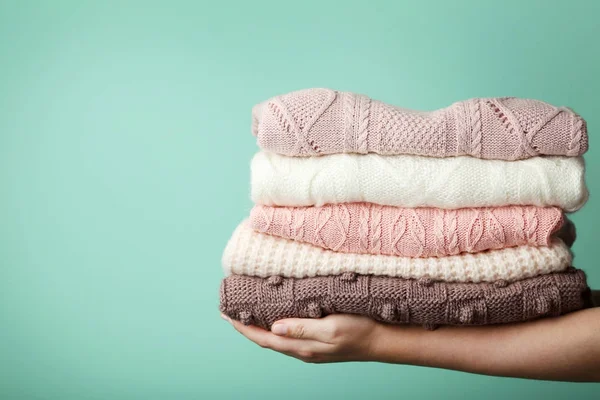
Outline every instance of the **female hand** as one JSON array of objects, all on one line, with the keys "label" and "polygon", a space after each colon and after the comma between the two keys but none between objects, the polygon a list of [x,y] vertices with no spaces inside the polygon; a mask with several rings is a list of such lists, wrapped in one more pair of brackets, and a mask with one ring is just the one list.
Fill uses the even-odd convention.
[{"label": "female hand", "polygon": [[350,361],[375,361],[377,358],[375,354],[378,332],[381,328],[382,324],[363,316],[344,314],[335,314],[319,319],[303,319],[293,318],[277,321],[269,331],[253,326],[246,326],[238,321],[234,321],[222,314],[223,318],[232,324],[236,330],[252,341],[262,347],[271,349],[306,362],[315,363]]},{"label": "female hand", "polygon": [[428,331],[419,326],[388,325],[376,322],[366,317],[355,315],[334,314],[321,319],[286,319],[275,322],[270,332],[255,326],[246,326],[223,315],[241,334],[259,345],[311,363],[351,361],[374,361],[435,367],[490,375],[551,380],[600,382],[600,308],[592,308],[570,313],[560,317],[540,319],[524,323],[478,326],[445,326],[433,331]]}]

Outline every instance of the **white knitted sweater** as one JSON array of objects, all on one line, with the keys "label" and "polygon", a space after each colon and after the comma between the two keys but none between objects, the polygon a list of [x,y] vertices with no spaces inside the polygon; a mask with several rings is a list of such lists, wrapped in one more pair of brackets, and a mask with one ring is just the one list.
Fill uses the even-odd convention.
[{"label": "white knitted sweater", "polygon": [[290,157],[259,151],[252,160],[251,170],[252,200],[257,204],[287,206],[319,206],[329,203],[365,202],[404,207],[430,207],[450,209],[473,207],[516,205],[556,206],[568,211],[575,211],[584,205],[588,195],[584,179],[584,160],[580,157],[546,156],[517,161],[483,160],[467,156],[444,158],[436,158],[410,155],[384,156],[373,154],[337,154],[308,158]]},{"label": "white knitted sweater", "polygon": [[555,238],[549,247],[520,246],[471,254],[469,253],[445,257],[416,258],[363,254],[340,253],[308,244],[256,232],[250,228],[248,221],[243,221],[235,230],[225,249],[222,259],[222,264],[226,275],[234,274],[264,277],[276,275],[299,278],[316,276],[337,275],[348,272],[406,278],[427,278],[452,282],[481,282],[512,281],[563,270],[571,265],[572,257],[568,247],[559,239]]}]

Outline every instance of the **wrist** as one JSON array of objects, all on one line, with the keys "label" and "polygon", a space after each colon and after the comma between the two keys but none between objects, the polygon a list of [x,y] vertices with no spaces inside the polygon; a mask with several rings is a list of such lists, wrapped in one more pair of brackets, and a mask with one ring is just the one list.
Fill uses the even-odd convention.
[{"label": "wrist", "polygon": [[416,339],[420,336],[414,334],[415,329],[422,329],[421,327],[393,325],[390,324],[378,323],[375,327],[369,344],[368,361],[372,361],[405,364],[413,364],[415,355],[419,353]]}]

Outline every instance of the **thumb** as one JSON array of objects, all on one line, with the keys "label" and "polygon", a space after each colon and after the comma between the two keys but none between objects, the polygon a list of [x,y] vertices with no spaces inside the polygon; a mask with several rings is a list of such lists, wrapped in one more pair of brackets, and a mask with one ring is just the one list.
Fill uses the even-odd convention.
[{"label": "thumb", "polygon": [[306,339],[315,340],[323,342],[327,342],[330,338],[332,330],[328,319],[308,319],[291,318],[276,321],[271,328],[272,333],[276,334],[276,335],[299,339]]}]

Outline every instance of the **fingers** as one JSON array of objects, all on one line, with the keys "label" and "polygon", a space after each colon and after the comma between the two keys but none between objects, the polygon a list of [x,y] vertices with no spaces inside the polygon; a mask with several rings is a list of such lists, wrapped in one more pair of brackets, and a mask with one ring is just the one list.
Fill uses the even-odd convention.
[{"label": "fingers", "polygon": [[312,319],[287,318],[274,323],[271,330],[275,335],[304,340],[313,340],[324,343],[331,343],[331,341],[335,335],[335,328],[330,318]]},{"label": "fingers", "polygon": [[245,325],[238,321],[231,320],[229,321],[236,330],[249,339],[260,346],[266,348],[272,347],[273,343],[270,332],[255,326],[251,325]]},{"label": "fingers", "polygon": [[274,350],[299,359],[309,362],[318,362],[319,356],[326,353],[329,349],[329,345],[312,340],[302,340],[288,337],[278,336],[269,331],[251,325],[247,326],[238,321],[232,320],[225,316],[222,317],[232,324],[235,329],[247,338],[262,347]]}]

